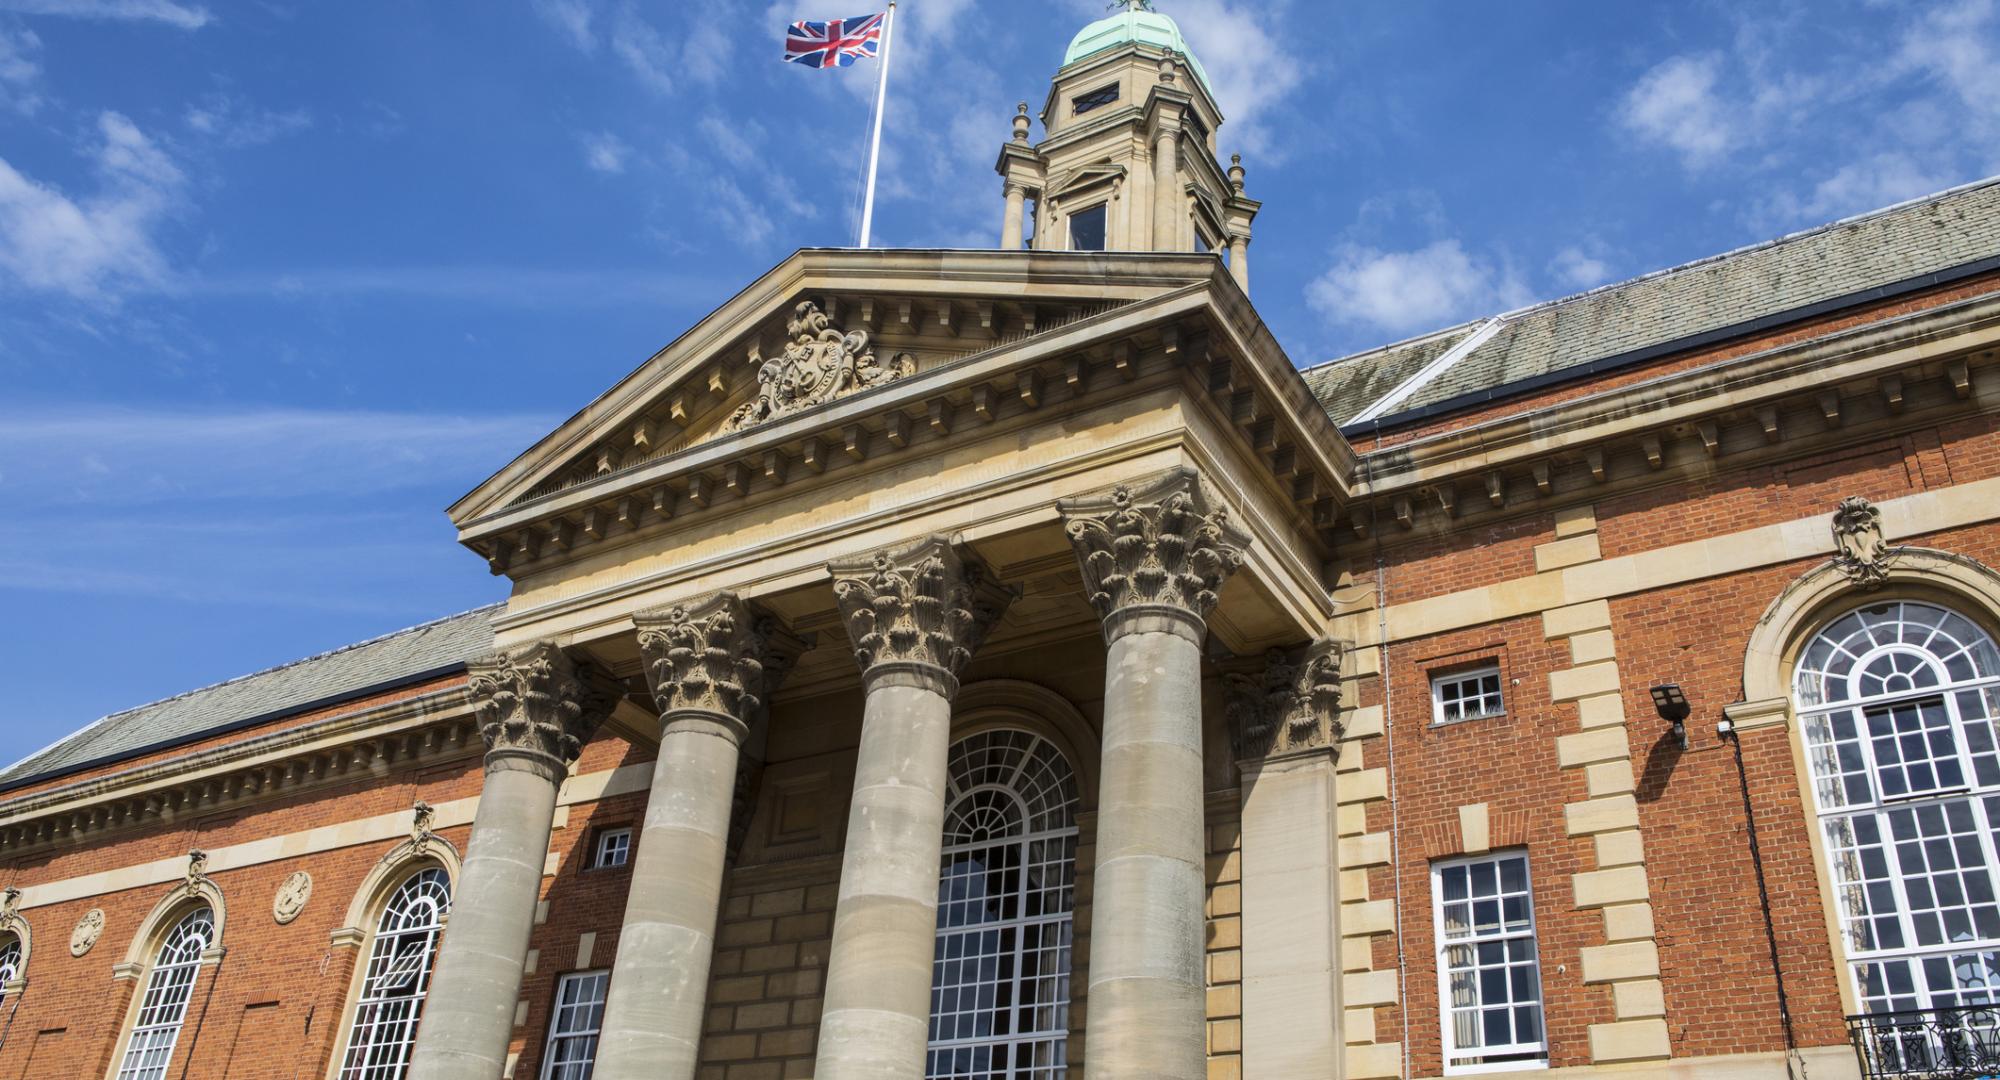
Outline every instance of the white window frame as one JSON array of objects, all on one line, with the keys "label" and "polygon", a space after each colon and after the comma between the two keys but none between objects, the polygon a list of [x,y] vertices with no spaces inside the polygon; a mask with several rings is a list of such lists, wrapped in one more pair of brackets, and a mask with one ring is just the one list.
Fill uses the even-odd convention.
[{"label": "white window frame", "polygon": [[[1497,718],[1506,715],[1506,686],[1499,663],[1489,663],[1469,668],[1460,668],[1433,674],[1429,677],[1434,726]],[[1479,681],[1487,677],[1495,679],[1495,696],[1499,707],[1493,711],[1447,718],[1445,711],[1445,686]],[[1483,698],[1489,696],[1480,691],[1471,697]]]},{"label": "white window frame", "polygon": [[[2000,851],[1994,835],[2000,820],[1988,806],[2000,792],[2000,784],[1979,782],[1969,722],[1961,708],[1960,695],[1989,695],[2000,689],[2000,680],[1989,674],[1953,679],[1930,642],[1877,644],[1857,653],[1849,644],[1853,639],[1832,637],[1852,618],[1868,618],[1878,607],[1895,609],[1883,621],[1871,624],[1945,628],[1976,633],[1991,640],[1983,626],[1952,607],[1912,600],[1887,600],[1866,604],[1829,619],[1809,638],[1792,675],[1791,693],[1805,750],[1817,828],[1836,911],[1836,931],[1846,984],[1861,1012],[1879,1012],[1862,977],[1863,967],[1907,965],[1913,984],[1911,994],[1886,994],[1888,1000],[1913,998],[1919,1011],[1976,999],[1995,1000],[2000,994],[1987,987],[1932,987],[1920,972],[1927,960],[1956,965],[1960,958],[2000,952],[2000,937],[1976,937],[1920,945],[1917,914],[1937,912],[1942,905],[1913,903],[1909,885],[1925,868],[1905,866],[1901,849],[1912,841],[1895,837],[1893,817],[1966,805],[1991,887],[2000,890]],[[1867,723],[1872,712],[1934,700],[1940,701],[1961,783],[1892,793],[1883,790],[1883,772],[1900,764],[1882,762]],[[1896,653],[1926,655],[1936,677],[1935,683],[1866,695],[1862,681],[1872,661]],[[1880,830],[1886,877],[1847,877],[1861,864],[1860,846],[1842,843],[1844,831],[1866,817]],[[1824,640],[1852,659],[1843,675],[1809,669],[1807,659]],[[1898,946],[1864,945],[1856,931],[1869,922],[1893,922],[1902,940]],[[1879,911],[1865,900],[1869,884],[1885,885],[1893,906]],[[1833,738],[1843,714],[1851,714],[1856,738]],[[1929,624],[1911,616],[1910,607],[1948,613]],[[1825,691],[1833,681],[1843,685],[1846,697],[1829,697]],[[1850,768],[1839,764],[1841,748],[1847,751]]]},{"label": "white window frame", "polygon": [[[586,1058],[580,1063],[583,1067],[582,1078],[590,1077],[594,1071],[595,1056],[599,1049],[596,1040],[601,1036],[603,1011],[608,997],[609,968],[563,974],[558,981],[552,1002],[548,1035],[545,1045],[540,1080],[569,1080],[568,1068],[559,1076],[557,1072],[556,1052],[560,1044],[566,1041],[589,1039],[592,1044]],[[592,1009],[596,1012],[597,1022],[595,1026],[564,1029],[565,1014],[573,1016],[580,1007],[587,1017]],[[565,995],[568,987],[593,982],[596,994],[591,1000],[567,1003]],[[565,1067],[580,1064],[573,1061],[563,1063]]]},{"label": "white window frame", "polygon": [[214,911],[205,904],[180,916],[158,946],[141,994],[139,1006],[116,1077],[120,1080],[162,1080],[169,1075],[206,952],[215,940]]},{"label": "white window frame", "polygon": [[[406,873],[389,893],[377,915],[366,953],[360,958],[361,980],[352,1014],[334,1059],[336,1080],[401,1080],[408,1075],[417,1027],[421,1022],[450,909],[455,897],[449,872],[437,865],[425,865]],[[430,896],[417,881],[432,874],[431,888],[442,878],[443,905],[430,904],[435,916],[422,924],[411,924],[397,917],[399,903],[414,905]],[[382,985],[392,969],[408,967],[398,960],[412,957],[418,966],[414,976],[418,989],[408,995]],[[421,936],[420,953],[400,947]],[[408,1002],[407,1015],[396,1006]],[[357,1049],[364,1057],[355,1061]]]},{"label": "white window frame", "polygon": [[12,933],[0,934],[0,997],[7,996],[9,984],[21,979],[25,950],[20,938]]},{"label": "white window frame", "polygon": [[[1548,1068],[1548,1022],[1546,989],[1540,978],[1541,971],[1537,915],[1534,902],[1532,865],[1526,850],[1519,848],[1434,861],[1430,870],[1441,1055],[1445,1075],[1541,1069]],[[1464,1052],[1456,1051],[1447,952],[1450,946],[1525,939],[1530,942],[1535,959],[1536,985],[1535,1006],[1539,1014],[1540,1040],[1533,1044],[1516,1044],[1501,1048],[1479,1046]],[[1523,864],[1529,923],[1526,931],[1506,931],[1446,939],[1443,877],[1445,870],[1518,858]],[[1455,1063],[1453,1057],[1489,1056],[1497,1053],[1506,1054],[1540,1053],[1540,1058],[1481,1063]]]},{"label": "white window frame", "polygon": [[[629,866],[634,852],[634,830],[628,826],[601,830],[597,835],[592,855],[591,869],[611,869]],[[619,860],[615,863],[607,861],[613,840],[623,838],[624,843],[619,850]]]}]

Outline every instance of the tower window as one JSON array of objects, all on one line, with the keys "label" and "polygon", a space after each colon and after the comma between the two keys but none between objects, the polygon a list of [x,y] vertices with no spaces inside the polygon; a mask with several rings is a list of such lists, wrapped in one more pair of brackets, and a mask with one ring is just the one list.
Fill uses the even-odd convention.
[{"label": "tower window", "polygon": [[1073,115],[1081,115],[1092,110],[1119,101],[1120,91],[1119,84],[1113,83],[1072,98]]},{"label": "tower window", "polygon": [[1070,250],[1091,251],[1101,251],[1106,249],[1106,230],[1107,208],[1103,203],[1071,214],[1069,218]]}]

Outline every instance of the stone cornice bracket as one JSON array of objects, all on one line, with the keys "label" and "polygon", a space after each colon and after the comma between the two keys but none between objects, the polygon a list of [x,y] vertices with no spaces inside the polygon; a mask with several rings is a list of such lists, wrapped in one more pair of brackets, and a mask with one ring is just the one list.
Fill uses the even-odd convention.
[{"label": "stone cornice bracket", "polygon": [[1340,643],[1324,637],[1301,647],[1269,650],[1262,672],[1254,674],[1227,674],[1224,679],[1228,694],[1226,710],[1235,744],[1236,758],[1245,763],[1334,748],[1344,733],[1337,719],[1342,693],[1340,684],[1343,649]]},{"label": "stone cornice bracket", "polygon": [[614,680],[586,664],[580,664],[552,642],[540,641],[471,662],[469,689],[487,750],[486,769],[526,767],[549,771],[558,782],[622,694]]},{"label": "stone cornice bracket", "polygon": [[1831,520],[1831,529],[1836,551],[1831,560],[1835,567],[1860,588],[1872,590],[1886,584],[1890,560],[1894,550],[1887,544],[1882,531],[1880,510],[1863,497],[1849,496],[1840,503]]},{"label": "stone cornice bracket", "polygon": [[952,697],[958,689],[957,676],[1018,593],[1001,585],[978,563],[969,559],[947,536],[933,535],[903,548],[882,550],[866,557],[829,563],[837,602],[867,688],[880,684],[917,686]]},{"label": "stone cornice bracket", "polygon": [[1226,577],[1242,566],[1249,535],[1229,521],[1226,508],[1214,507],[1196,472],[1177,468],[1147,483],[1117,486],[1108,492],[1059,501],[1058,508],[1078,559],[1086,592],[1103,620],[1107,642],[1137,628],[1160,629],[1162,621],[1199,643]]},{"label": "stone cornice bracket", "polygon": [[724,591],[684,604],[634,616],[648,683],[662,720],[676,713],[703,713],[740,743],[800,654],[812,646],[811,639],[792,634],[775,617],[752,610],[736,593]]}]

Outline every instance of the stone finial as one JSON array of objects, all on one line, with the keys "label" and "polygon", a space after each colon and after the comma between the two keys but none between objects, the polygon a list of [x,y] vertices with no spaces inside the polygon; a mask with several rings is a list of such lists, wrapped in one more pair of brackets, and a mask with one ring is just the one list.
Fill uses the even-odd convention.
[{"label": "stone finial", "polygon": [[1343,734],[1337,718],[1341,697],[1341,646],[1330,639],[1320,639],[1304,646],[1267,652],[1264,669],[1258,674],[1230,674],[1225,677],[1228,694],[1227,711],[1239,761],[1266,759],[1300,751],[1331,748]]},{"label": "stone finial", "polygon": [[[836,599],[865,681],[885,672],[924,669],[945,679],[928,681],[948,695],[956,690],[956,676],[1014,597],[1014,592],[993,581],[977,563],[969,561],[948,538],[935,534],[904,548],[879,551],[865,558],[831,563]],[[919,670],[918,679],[929,678]]]},{"label": "stone finial", "polygon": [[1242,195],[1245,189],[1245,171],[1241,163],[1241,153],[1231,153],[1231,164],[1227,174],[1230,183],[1235,194]]},{"label": "stone finial", "polygon": [[1020,101],[1017,106],[1017,113],[1012,119],[1012,140],[1017,143],[1025,143],[1029,140],[1031,124],[1029,113],[1029,107],[1027,101]]},{"label": "stone finial", "polygon": [[1891,550],[1882,533],[1880,509],[1864,498],[1852,495],[1841,502],[1832,517],[1831,528],[1836,550],[1832,561],[1838,570],[1863,589],[1875,589],[1886,583]]},{"label": "stone finial", "polygon": [[1114,615],[1134,610],[1175,611],[1202,621],[1214,608],[1224,580],[1242,565],[1248,535],[1229,522],[1226,509],[1209,509],[1209,498],[1196,473],[1179,468],[1143,485],[1120,485],[1107,493],[1060,501],[1059,508],[1080,564],[1089,600],[1107,622],[1107,634]]},{"label": "stone finial", "polygon": [[490,769],[496,760],[525,755],[552,759],[559,773],[579,755],[584,745],[616,704],[617,690],[602,675],[576,662],[552,642],[542,641],[472,662],[470,686]]},{"label": "stone finial", "polygon": [[754,612],[733,592],[721,592],[692,602],[634,617],[649,685],[661,716],[677,711],[696,711],[728,717],[744,731],[752,723],[763,704],[810,642],[788,632],[772,617]]}]

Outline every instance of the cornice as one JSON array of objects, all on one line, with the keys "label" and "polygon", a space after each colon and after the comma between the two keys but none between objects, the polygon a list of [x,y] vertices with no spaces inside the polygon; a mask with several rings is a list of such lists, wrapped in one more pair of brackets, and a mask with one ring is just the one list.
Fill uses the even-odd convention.
[{"label": "cornice", "polygon": [[264,735],[245,739],[0,802],[0,852],[11,856],[57,843],[95,840],[104,833],[166,822],[191,814],[227,811],[359,776],[377,776],[382,769],[472,756],[483,750],[466,687],[457,686]]},{"label": "cornice", "polygon": [[1362,454],[1344,525],[1364,537],[1376,522],[1449,529],[1459,519],[1547,509],[1548,498],[1580,493],[1592,498],[1717,469],[1792,457],[1823,444],[1886,436],[1959,412],[2000,410],[2000,399],[1973,384],[1992,379],[2000,337],[2000,296],[1987,295],[1875,322],[1485,421]]}]

